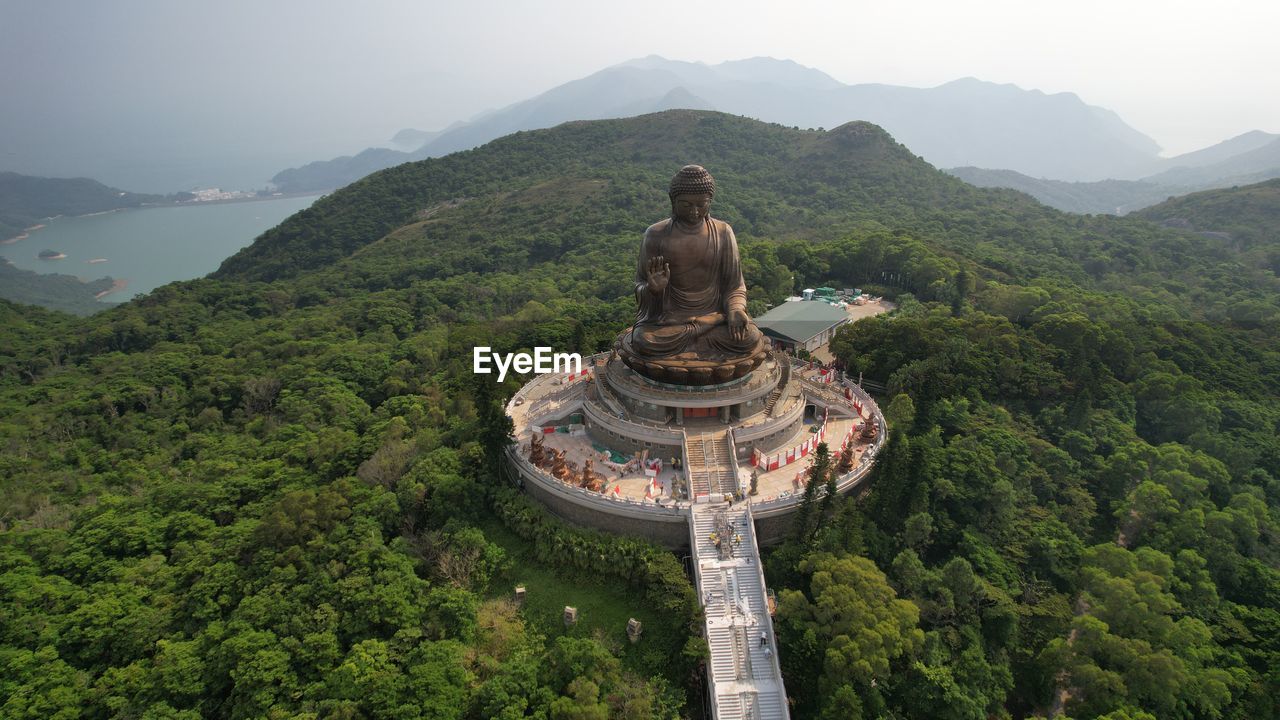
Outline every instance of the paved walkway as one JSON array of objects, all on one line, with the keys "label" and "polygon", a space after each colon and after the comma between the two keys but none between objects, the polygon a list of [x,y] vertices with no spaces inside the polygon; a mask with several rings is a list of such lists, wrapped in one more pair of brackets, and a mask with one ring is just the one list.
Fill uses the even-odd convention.
[{"label": "paved walkway", "polygon": [[[811,455],[775,470],[758,473],[757,499],[764,501],[780,497],[786,498],[803,492],[804,485],[796,480],[798,474],[806,473],[812,462]],[[855,426],[855,421],[847,418],[839,418],[833,415],[827,422],[826,442],[834,460],[838,459],[839,445],[851,427]],[[813,425],[806,423],[797,432],[783,447],[787,448],[799,446],[812,436],[810,429]],[[855,464],[869,446],[856,443],[853,458]],[[742,471],[749,477],[752,469],[748,463],[743,463]],[[858,420],[856,426],[860,428],[864,420]]]}]

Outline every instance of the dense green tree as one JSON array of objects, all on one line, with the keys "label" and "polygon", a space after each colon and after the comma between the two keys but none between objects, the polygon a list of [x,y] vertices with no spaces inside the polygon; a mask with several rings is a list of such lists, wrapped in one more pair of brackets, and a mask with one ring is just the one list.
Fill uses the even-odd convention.
[{"label": "dense green tree", "polygon": [[1166,555],[1148,547],[1132,552],[1111,543],[1092,547],[1085,554],[1081,565],[1082,603],[1089,611],[1074,619],[1072,636],[1051,642],[1046,651],[1065,667],[1073,691],[1072,704],[1090,715],[1133,707],[1150,707],[1161,717],[1187,717],[1218,714],[1239,687],[1242,676],[1236,660],[1215,645],[1209,628],[1199,619],[1180,615],[1183,609],[1170,590],[1175,563]]},{"label": "dense green tree", "polygon": [[[799,568],[809,579],[806,591],[786,590],[779,595],[779,625],[784,647],[783,659],[790,675],[805,671],[793,665],[788,654],[795,645],[797,661],[810,656],[820,660],[822,670],[818,686],[833,692],[846,685],[878,697],[875,684],[889,679],[891,666],[920,650],[924,634],[918,629],[919,611],[913,603],[899,598],[872,562],[862,557],[817,554],[802,561]],[[835,702],[845,703],[837,692]],[[813,645],[809,652],[801,649],[806,645]]]},{"label": "dense green tree", "polygon": [[[1264,208],[1271,186],[1231,189],[1169,208],[1194,224],[1232,222],[1230,242],[1133,218],[1065,216],[1016,193],[976,189],[931,169],[867,123],[808,133],[711,113],[681,111],[517,134],[475,151],[389,169],[324,198],[228,261],[215,277],[171,285],[85,321],[0,302],[0,716],[10,717],[550,717],[552,713],[665,718],[677,714],[670,689],[694,677],[706,645],[695,637],[623,651],[627,663],[662,676],[635,678],[602,643],[562,647],[485,593],[504,567],[495,534],[513,533],[550,575],[606,578],[680,632],[698,628],[698,598],[677,557],[639,541],[568,527],[502,484],[494,470],[511,429],[500,409],[518,380],[477,386],[469,368],[473,346],[605,349],[633,317],[632,279],[638,231],[667,212],[661,186],[690,155],[716,159],[717,213],[737,227],[753,312],[808,285],[855,286],[897,302],[897,311],[842,327],[830,346],[842,368],[882,385],[891,434],[856,497],[836,498],[814,482],[803,533],[768,556],[769,584],[781,593],[780,653],[797,717],[1028,717],[1047,714],[1059,690],[1071,690],[1075,717],[1272,717],[1280,694],[1280,576],[1275,513],[1280,504],[1280,364],[1276,248]],[[561,671],[591,662],[581,680]]]}]

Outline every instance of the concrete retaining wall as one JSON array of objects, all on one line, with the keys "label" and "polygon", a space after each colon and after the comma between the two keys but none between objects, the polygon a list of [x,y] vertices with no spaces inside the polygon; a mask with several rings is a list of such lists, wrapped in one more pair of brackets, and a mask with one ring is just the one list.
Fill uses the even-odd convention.
[{"label": "concrete retaining wall", "polygon": [[792,505],[783,512],[764,517],[754,517],[757,540],[762,547],[780,544],[787,538],[792,529],[794,510],[796,506]]}]

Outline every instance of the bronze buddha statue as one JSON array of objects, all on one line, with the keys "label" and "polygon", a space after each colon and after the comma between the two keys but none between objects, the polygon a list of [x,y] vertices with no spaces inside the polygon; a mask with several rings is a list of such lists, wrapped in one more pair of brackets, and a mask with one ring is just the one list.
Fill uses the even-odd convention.
[{"label": "bronze buddha statue", "polygon": [[698,165],[688,165],[672,178],[669,193],[672,205],[672,216],[647,228],[638,259],[635,292],[639,308],[634,325],[621,335],[616,347],[623,360],[636,371],[655,380],[679,384],[702,385],[723,382],[745,375],[767,356],[767,343],[746,312],[746,290],[741,271],[737,242],[730,225],[710,217],[709,209],[716,187],[711,174]]}]

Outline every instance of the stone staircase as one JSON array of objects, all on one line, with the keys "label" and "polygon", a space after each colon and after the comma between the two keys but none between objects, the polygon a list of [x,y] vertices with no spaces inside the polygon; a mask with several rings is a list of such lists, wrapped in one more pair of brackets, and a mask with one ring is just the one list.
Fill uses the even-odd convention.
[{"label": "stone staircase", "polygon": [[618,418],[626,419],[628,415],[622,403],[618,400],[609,386],[607,380],[602,377],[598,372],[594,384],[597,396],[610,411]]},{"label": "stone staircase", "polygon": [[692,497],[696,498],[710,496],[717,498],[726,493],[732,493],[738,489],[736,474],[736,466],[733,456],[733,443],[727,430],[688,432],[686,442],[686,452],[688,460],[688,472]]},{"label": "stone staircase", "polygon": [[778,361],[781,369],[780,378],[778,385],[770,394],[766,401],[764,408],[764,414],[768,417],[773,417],[774,410],[780,400],[784,395],[791,377],[791,366],[785,357]]},{"label": "stone staircase", "polygon": [[[692,543],[699,595],[704,605],[705,632],[711,655],[707,670],[712,703],[712,716],[718,720],[785,720],[790,717],[777,659],[777,652],[749,503],[732,506],[722,504],[695,504],[691,517]],[[712,536],[720,538],[718,546]]]},{"label": "stone staircase", "polygon": [[769,396],[766,401],[764,408],[764,412],[766,416],[772,417],[772,414],[775,407],[782,394],[780,390],[775,389]]}]

